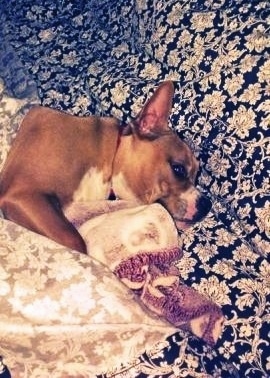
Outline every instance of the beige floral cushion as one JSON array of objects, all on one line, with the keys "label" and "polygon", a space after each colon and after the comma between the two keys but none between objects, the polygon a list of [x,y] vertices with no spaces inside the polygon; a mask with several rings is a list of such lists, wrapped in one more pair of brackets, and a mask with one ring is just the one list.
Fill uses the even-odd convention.
[{"label": "beige floral cushion", "polygon": [[0,257],[1,261],[0,276],[0,354],[4,355],[14,377],[76,377],[79,370],[81,376],[89,377],[107,370],[111,371],[121,363],[130,363],[146,349],[151,347],[174,332],[173,327],[145,312],[136,302],[135,298],[105,266],[93,258],[74,252],[69,251],[44,237],[33,233],[8,221],[0,219]]}]

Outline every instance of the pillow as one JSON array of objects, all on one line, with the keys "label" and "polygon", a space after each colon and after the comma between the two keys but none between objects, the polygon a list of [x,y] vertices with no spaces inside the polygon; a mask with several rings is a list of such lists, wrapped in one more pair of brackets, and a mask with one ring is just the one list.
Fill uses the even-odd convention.
[{"label": "pillow", "polygon": [[[56,377],[85,375],[91,376],[108,370],[112,371],[122,363],[132,361],[145,350],[162,341],[175,331],[174,327],[150,314],[136,303],[135,296],[101,263],[92,257],[72,252],[44,237],[33,233],[8,221],[0,219],[0,254],[1,258],[0,277],[0,351],[11,371],[13,378],[27,376],[51,376]],[[174,234],[174,227],[167,232]]]}]

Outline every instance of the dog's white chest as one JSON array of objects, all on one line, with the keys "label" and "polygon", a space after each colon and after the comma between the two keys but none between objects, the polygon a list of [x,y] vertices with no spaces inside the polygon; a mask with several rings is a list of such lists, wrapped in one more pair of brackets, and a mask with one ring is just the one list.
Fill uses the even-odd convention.
[{"label": "dog's white chest", "polygon": [[92,167],[83,177],[78,187],[75,191],[73,195],[73,202],[83,202],[97,200],[101,199],[105,199],[108,197],[110,189],[110,182],[105,181],[103,172],[97,169]]}]

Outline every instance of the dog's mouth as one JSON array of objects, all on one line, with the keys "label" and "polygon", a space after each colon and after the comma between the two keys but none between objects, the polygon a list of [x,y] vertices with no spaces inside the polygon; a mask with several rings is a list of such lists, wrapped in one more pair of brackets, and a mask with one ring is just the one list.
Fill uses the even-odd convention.
[{"label": "dog's mouth", "polygon": [[177,228],[179,231],[183,231],[189,228],[190,227],[194,226],[197,222],[191,221],[193,220],[182,218],[181,220],[180,218],[178,219],[174,217],[173,218],[174,220]]},{"label": "dog's mouth", "polygon": [[180,218],[174,217],[175,222],[180,223],[184,223],[188,225],[192,225],[196,223],[197,222],[189,219],[184,218]]},{"label": "dog's mouth", "polygon": [[205,216],[198,220],[196,220],[196,221],[184,218],[177,218],[173,217],[176,227],[178,231],[184,231],[200,222],[204,219],[206,215]]}]

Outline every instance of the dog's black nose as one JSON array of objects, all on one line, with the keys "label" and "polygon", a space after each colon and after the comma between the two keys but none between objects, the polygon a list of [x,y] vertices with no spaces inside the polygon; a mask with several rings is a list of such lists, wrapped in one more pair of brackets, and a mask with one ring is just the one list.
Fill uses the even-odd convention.
[{"label": "dog's black nose", "polygon": [[212,204],[211,200],[208,197],[204,196],[200,196],[196,202],[197,212],[193,218],[192,221],[194,222],[198,222],[202,220],[208,213],[211,210]]}]

